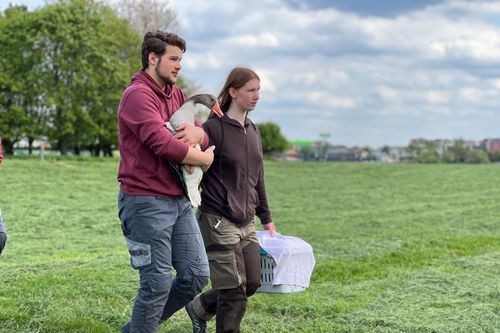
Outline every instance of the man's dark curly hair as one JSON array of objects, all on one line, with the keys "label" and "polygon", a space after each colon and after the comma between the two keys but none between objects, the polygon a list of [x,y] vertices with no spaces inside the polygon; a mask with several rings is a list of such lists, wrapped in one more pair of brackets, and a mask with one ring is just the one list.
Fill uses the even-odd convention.
[{"label": "man's dark curly hair", "polygon": [[145,70],[148,66],[148,57],[151,52],[153,52],[159,56],[163,55],[166,51],[166,45],[178,46],[184,53],[186,50],[186,45],[185,40],[176,34],[166,32],[158,31],[156,32],[147,32],[144,36],[142,47],[142,66]]}]

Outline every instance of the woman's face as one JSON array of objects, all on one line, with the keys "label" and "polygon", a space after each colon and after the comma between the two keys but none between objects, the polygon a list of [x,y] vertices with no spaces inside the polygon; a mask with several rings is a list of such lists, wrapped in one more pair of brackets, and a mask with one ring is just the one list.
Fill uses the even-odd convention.
[{"label": "woman's face", "polygon": [[248,81],[245,85],[238,89],[231,88],[230,93],[232,98],[232,102],[237,104],[242,110],[249,111],[253,110],[256,106],[257,102],[259,99],[260,81],[255,78]]}]

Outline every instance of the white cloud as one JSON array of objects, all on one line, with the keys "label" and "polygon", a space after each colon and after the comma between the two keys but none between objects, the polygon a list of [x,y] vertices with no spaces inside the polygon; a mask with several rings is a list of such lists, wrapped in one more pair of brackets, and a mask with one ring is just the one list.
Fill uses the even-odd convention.
[{"label": "white cloud", "polygon": [[444,13],[452,11],[460,10],[466,12],[470,15],[476,14],[483,15],[500,14],[500,3],[495,1],[482,1],[460,0],[447,0],[444,5],[438,6],[438,8],[442,8]]},{"label": "white cloud", "polygon": [[[320,131],[332,133],[332,141],[336,143],[381,145],[388,144],[406,144],[410,137],[458,137],[479,139],[490,136],[500,137],[500,131],[493,124],[500,123],[500,88],[500,1],[470,1],[452,0],[391,15],[378,16],[368,13],[344,12],[335,8],[335,1],[321,9],[313,9],[312,1],[294,0],[295,7],[285,0],[240,1],[220,0],[214,2],[199,0],[170,0],[171,4],[176,8],[181,26],[180,34],[187,39],[188,48],[183,61],[184,68],[182,74],[204,86],[206,90],[215,92],[221,87],[228,72],[233,66],[247,66],[256,70],[261,77],[261,100],[251,117],[257,121],[272,120],[280,124],[285,135],[290,139],[314,139]],[[310,115],[314,111],[316,116],[313,124]],[[353,8],[360,4],[353,2]]]},{"label": "white cloud", "polygon": [[233,36],[224,40],[223,43],[230,45],[234,45],[242,47],[276,47],[280,46],[280,42],[277,36],[270,32],[263,32],[256,35],[249,34],[245,34]]},{"label": "white cloud", "polygon": [[465,87],[460,89],[459,96],[461,100],[469,102],[478,103],[484,103],[493,98],[498,99],[498,92],[494,90],[488,89],[480,89],[476,87]]},{"label": "white cloud", "polygon": [[266,94],[270,94],[274,93],[277,89],[277,85],[275,80],[275,76],[274,72],[271,71],[266,69],[255,68],[255,70],[258,74],[260,79],[261,89],[261,90],[266,92]]},{"label": "white cloud", "polygon": [[386,86],[380,86],[376,88],[377,92],[384,101],[389,102],[400,102],[401,99],[396,90]]},{"label": "white cloud", "polygon": [[184,66],[194,70],[198,69],[202,67],[206,68],[217,69],[221,68],[222,62],[220,58],[217,54],[213,53],[208,53],[200,54],[194,53],[196,54],[188,54],[184,56],[182,61]]},{"label": "white cloud", "polygon": [[496,79],[490,80],[491,85],[495,88],[495,89],[500,90],[500,78],[498,79]]},{"label": "white cloud", "polygon": [[303,85],[307,87],[333,87],[345,84],[349,81],[349,75],[344,71],[332,68],[328,69],[314,68],[318,66],[311,66],[310,70],[305,69],[297,73],[292,78],[292,83],[299,85]]},{"label": "white cloud", "polygon": [[461,88],[459,96],[462,100],[467,101],[471,101],[473,102],[481,100],[482,96],[482,93],[479,89],[472,87]]},{"label": "white cloud", "polygon": [[357,104],[355,100],[350,98],[334,96],[325,91],[310,91],[305,94],[305,100],[314,105],[321,108],[334,109],[351,109],[357,107]]},{"label": "white cloud", "polygon": [[472,29],[473,31],[469,31],[467,35],[457,36],[447,39],[432,42],[430,48],[435,55],[441,58],[468,58],[481,61],[497,61],[500,57],[500,32],[492,31],[485,31],[483,32],[475,31],[477,29]]},{"label": "white cloud", "polygon": [[449,100],[449,94],[445,92],[437,91],[429,91],[425,93],[425,97],[427,101],[431,104],[444,104],[448,102]]}]

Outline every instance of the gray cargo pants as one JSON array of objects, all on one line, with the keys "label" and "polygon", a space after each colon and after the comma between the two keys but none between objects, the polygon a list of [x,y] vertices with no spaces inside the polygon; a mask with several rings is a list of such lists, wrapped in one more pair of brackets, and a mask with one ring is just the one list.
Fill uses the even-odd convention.
[{"label": "gray cargo pants", "polygon": [[[151,333],[156,332],[158,325],[169,318],[173,313],[182,308],[198,294],[208,282],[209,271],[207,258],[202,237],[190,203],[187,198],[172,198],[156,196],[132,196],[120,192],[118,197],[119,215],[131,258],[131,264],[134,269],[138,269],[140,277],[140,287],[134,302],[131,320],[122,327],[122,332],[139,333]],[[176,278],[172,277],[172,269],[176,270]]]}]

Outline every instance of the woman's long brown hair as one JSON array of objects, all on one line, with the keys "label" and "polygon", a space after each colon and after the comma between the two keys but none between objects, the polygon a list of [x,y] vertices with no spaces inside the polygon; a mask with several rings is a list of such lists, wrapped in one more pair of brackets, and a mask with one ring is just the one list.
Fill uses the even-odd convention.
[{"label": "woman's long brown hair", "polygon": [[223,113],[227,112],[232,101],[232,98],[229,93],[230,88],[238,89],[242,87],[249,81],[253,79],[257,79],[260,81],[259,76],[252,70],[248,68],[241,67],[237,67],[232,69],[228,76],[224,85],[219,94],[218,99],[221,109]]}]

